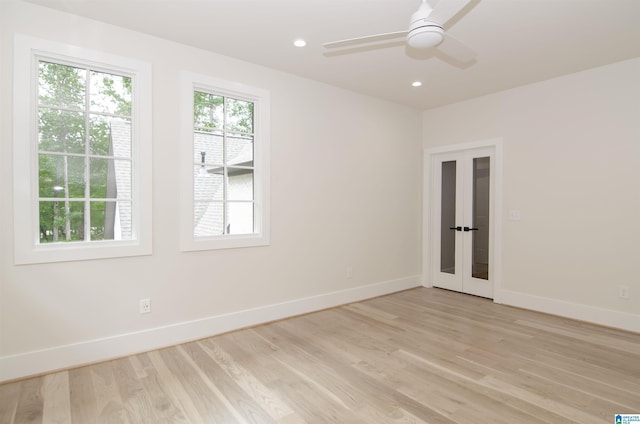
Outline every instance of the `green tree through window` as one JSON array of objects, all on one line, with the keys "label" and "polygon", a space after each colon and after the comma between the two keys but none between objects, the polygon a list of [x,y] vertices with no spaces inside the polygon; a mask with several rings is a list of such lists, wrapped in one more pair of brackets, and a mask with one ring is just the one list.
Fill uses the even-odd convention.
[{"label": "green tree through window", "polygon": [[38,80],[38,132],[39,238],[41,243],[125,239],[131,239],[131,139],[132,81],[130,77],[108,73],[102,71],[40,60]]}]

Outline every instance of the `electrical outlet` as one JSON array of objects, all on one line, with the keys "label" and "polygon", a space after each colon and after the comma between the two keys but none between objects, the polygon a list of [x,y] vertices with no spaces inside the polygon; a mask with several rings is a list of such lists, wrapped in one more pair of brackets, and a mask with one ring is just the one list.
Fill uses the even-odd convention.
[{"label": "electrical outlet", "polygon": [[144,314],[149,313],[151,312],[151,308],[150,299],[146,298],[148,299],[141,299],[139,305],[139,310],[140,314]]},{"label": "electrical outlet", "polygon": [[350,266],[348,266],[346,270],[346,278],[350,279],[353,278],[353,268]]},{"label": "electrical outlet", "polygon": [[629,297],[629,288],[630,287],[621,285],[620,287],[619,285],[619,298],[628,299]]}]

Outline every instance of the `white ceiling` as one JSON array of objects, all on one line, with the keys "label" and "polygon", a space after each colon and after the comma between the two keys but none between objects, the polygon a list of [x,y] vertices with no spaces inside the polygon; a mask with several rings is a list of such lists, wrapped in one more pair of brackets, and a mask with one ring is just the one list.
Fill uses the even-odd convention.
[{"label": "white ceiling", "polygon": [[[411,50],[401,43],[387,43],[384,48],[355,50],[350,54],[328,55],[322,43],[364,35],[407,30],[410,16],[419,6],[419,0],[27,0],[32,2],[157,36],[417,108],[426,109],[618,61],[640,56],[640,0],[473,0],[444,28],[453,36],[478,52],[477,61],[461,66],[433,49],[427,52]],[[291,42],[300,37],[307,40],[307,47],[295,48]],[[423,87],[415,88],[410,85],[415,80],[423,80]],[[429,0],[433,7],[440,0]]]}]

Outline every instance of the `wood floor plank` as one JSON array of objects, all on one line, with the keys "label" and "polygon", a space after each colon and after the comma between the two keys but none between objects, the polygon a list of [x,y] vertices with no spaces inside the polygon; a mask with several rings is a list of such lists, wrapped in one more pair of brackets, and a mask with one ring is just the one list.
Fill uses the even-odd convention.
[{"label": "wood floor plank", "polygon": [[638,353],[638,348],[637,343],[616,337],[606,333],[602,334],[589,329],[570,327],[565,326],[564,328],[556,325],[542,324],[525,320],[517,320],[518,325],[528,326],[546,332],[551,332],[564,338],[568,337],[610,349],[620,350],[620,351],[634,355]]},{"label": "wood floor plank", "polygon": [[237,420],[232,411],[227,408],[225,401],[205,375],[179,350],[179,346],[167,349],[160,350],[160,355],[167,367],[178,379],[182,387],[192,401],[198,413],[206,423],[225,422],[233,422]]},{"label": "wood floor plank", "polygon": [[150,369],[149,379],[159,386],[171,399],[178,409],[184,414],[184,418],[178,415],[174,417],[176,423],[183,423],[197,424],[205,422],[203,416],[198,412],[198,408],[195,405],[191,396],[187,392],[182,385],[180,377],[169,369],[158,351],[154,351],[144,355],[149,361],[153,368]]},{"label": "wood floor plank", "polygon": [[[399,392],[386,387],[375,377],[362,372],[346,361],[342,355],[346,352],[357,357],[362,350],[352,344],[350,348],[346,345],[340,345],[337,350],[329,341],[328,334],[318,339],[310,339],[306,331],[296,335],[294,331],[296,326],[287,320],[268,326],[259,328],[255,331],[271,332],[271,339],[278,340],[273,331],[281,333],[285,345],[304,346],[309,353],[319,358],[350,384],[359,388],[366,400],[371,404],[384,409],[386,414],[394,413],[400,405],[411,414],[432,423],[449,423],[453,422],[433,409],[419,403]],[[312,316],[301,317],[301,321],[308,321]],[[285,331],[286,326],[292,329],[289,331]],[[352,334],[352,337],[360,337],[360,335]],[[379,351],[370,355],[380,355]]]},{"label": "wood floor plank", "polygon": [[488,300],[438,289],[418,288],[181,345],[94,365],[0,385],[0,423],[179,423],[276,423],[280,424],[351,423],[473,424],[518,423],[589,424],[612,422],[615,413],[640,413],[640,335],[497,304]]},{"label": "wood floor plank", "polygon": [[292,414],[293,410],[272,393],[263,383],[218,345],[211,340],[207,340],[202,343],[205,350],[224,371],[227,375],[235,380],[237,384],[259,404],[264,408],[273,419],[280,420]]},{"label": "wood floor plank", "polygon": [[353,422],[354,418],[350,416],[349,410],[340,399],[339,394],[333,393],[318,382],[307,376],[303,377],[295,365],[298,361],[299,354],[311,359],[311,352],[305,352],[306,344],[278,326],[267,326],[254,329],[254,331],[270,343],[280,348],[270,354],[274,359],[273,363],[281,372],[280,377],[277,382],[278,386],[273,387],[280,394],[287,397],[289,407],[307,422],[311,422],[315,419],[330,422]]},{"label": "wood floor plank", "polygon": [[143,354],[127,358],[132,369],[134,370],[135,376],[145,390],[148,394],[148,398],[151,400],[157,423],[182,423],[199,422],[197,421],[189,421],[185,411],[171,389],[160,377],[160,372],[154,365],[149,356]]},{"label": "wood floor plank", "polygon": [[15,417],[15,422],[20,423],[38,423],[42,422],[44,407],[44,402],[42,394],[42,386],[44,381],[44,377],[39,377],[22,382],[21,389],[18,399]]},{"label": "wood floor plank", "polygon": [[71,422],[70,393],[68,372],[64,371],[44,376],[42,392],[44,400],[43,417],[42,421],[45,423],[58,424],[66,424]]},{"label": "wood floor plank", "polygon": [[286,405],[249,372],[241,366],[217,345],[210,340],[204,340],[199,342],[186,345],[184,349],[196,364],[218,388],[230,405],[242,418],[243,422],[252,423],[265,422],[275,422],[293,413]]},{"label": "wood floor plank", "polygon": [[[97,364],[91,367],[91,378],[95,395],[96,406],[99,421],[105,423],[128,423],[130,422],[126,408],[123,401],[118,383],[114,375],[114,365],[123,360],[114,361]],[[123,384],[129,384],[129,379]],[[133,408],[137,408],[136,404]]]},{"label": "wood floor plank", "polygon": [[[478,380],[473,376],[469,376],[437,363],[443,360],[428,360],[400,349],[392,354],[396,361],[384,361],[386,375],[393,376],[393,380],[386,378],[385,383],[398,388],[397,390],[446,416],[456,417],[471,404],[475,405],[474,411],[492,422],[524,422],[529,416],[518,409],[510,409],[503,406],[496,408],[497,405],[502,405],[503,399],[498,399],[486,390],[479,390]],[[500,410],[499,416],[495,413],[496,409]]]},{"label": "wood floor plank", "polygon": [[21,381],[12,383],[0,385],[0,423],[14,423],[16,411],[21,390]]},{"label": "wood floor plank", "polygon": [[83,423],[98,422],[98,413],[96,397],[94,391],[94,387],[91,375],[91,366],[69,370],[69,384],[71,412],[71,419],[73,423]]},{"label": "wood floor plank", "polygon": [[[194,343],[190,343],[176,347],[188,364],[192,366],[196,374],[201,378],[205,385],[214,395],[216,400],[223,406],[220,410],[221,415],[224,414],[223,420],[230,420],[234,422],[254,422],[257,414],[260,409],[244,400],[237,402],[237,397],[232,401],[226,394],[222,392],[225,388],[229,390],[220,377],[223,373],[216,370],[218,372],[213,372],[214,367],[210,363],[206,363],[204,369],[199,362],[201,362],[204,355],[199,345]],[[212,373],[215,377],[211,377]],[[247,408],[242,406],[250,406]]]}]

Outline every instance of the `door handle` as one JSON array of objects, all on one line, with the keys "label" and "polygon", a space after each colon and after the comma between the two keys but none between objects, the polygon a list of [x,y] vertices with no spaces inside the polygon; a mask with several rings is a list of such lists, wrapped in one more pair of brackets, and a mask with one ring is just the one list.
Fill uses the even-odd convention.
[{"label": "door handle", "polygon": [[456,226],[458,227],[449,227],[450,230],[462,231],[462,227],[460,226]]},{"label": "door handle", "polygon": [[472,228],[468,227],[465,226],[463,230],[466,232],[471,231],[477,231],[480,229],[476,228]]}]

